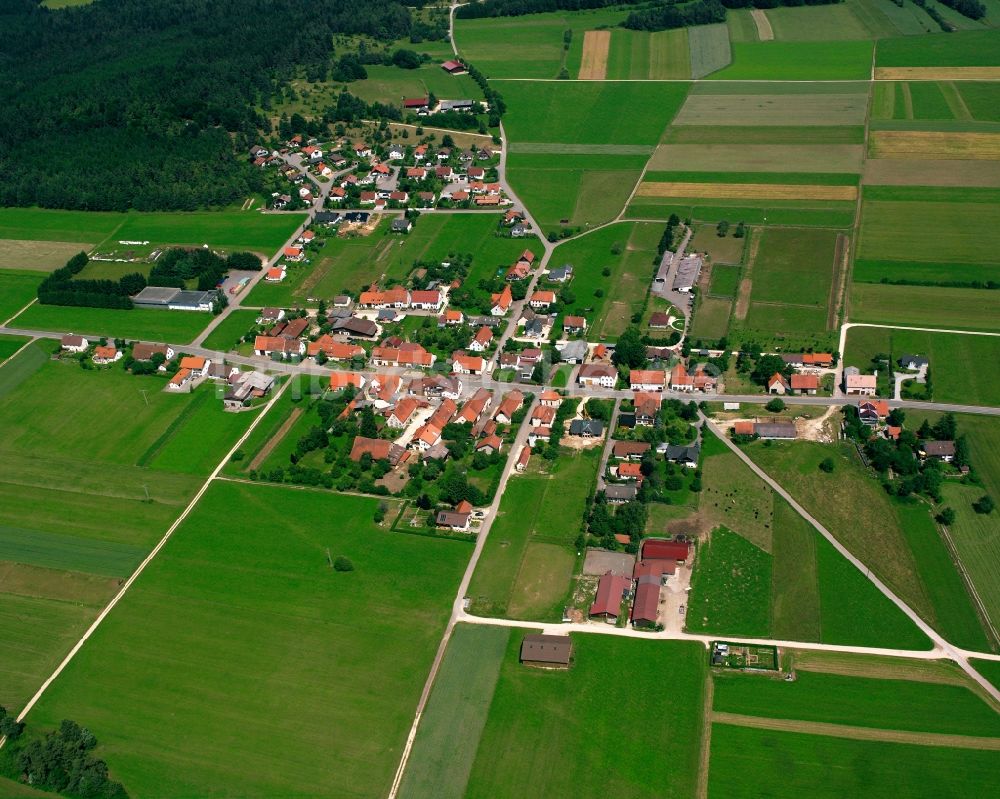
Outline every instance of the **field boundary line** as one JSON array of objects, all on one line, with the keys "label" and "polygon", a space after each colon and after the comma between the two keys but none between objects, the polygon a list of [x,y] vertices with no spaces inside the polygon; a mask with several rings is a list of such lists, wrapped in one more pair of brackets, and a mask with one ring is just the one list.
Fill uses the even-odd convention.
[{"label": "field boundary line", "polygon": [[909,731],[790,719],[777,719],[723,712],[712,712],[712,722],[727,725],[840,738],[920,745],[993,751],[1000,751],[1000,738],[983,736],[969,736],[957,734]]},{"label": "field boundary line", "polygon": [[13,353],[1,362],[0,363],[0,368],[1,368],[17,356],[26,349],[26,348],[37,340],[37,337],[32,337]]},{"label": "field boundary line", "polygon": [[846,322],[843,327],[848,330],[854,327],[865,327],[938,333],[972,335],[979,335],[991,337],[1000,337],[1000,332],[979,331],[950,329],[933,328],[909,326],[874,323]]},{"label": "field boundary line", "polygon": [[990,617],[975,585],[962,560],[952,538],[947,525],[938,524],[938,528],[954,563],[970,596],[973,600],[981,622],[985,630],[992,639],[992,643],[995,647],[1000,641],[1000,636]]},{"label": "field boundary line", "polygon": [[703,703],[702,731],[700,744],[699,761],[699,768],[697,778],[696,799],[708,799],[708,781],[710,766],[710,752],[712,733],[712,725],[714,698],[714,680],[710,670],[705,674],[705,691]]},{"label": "field boundary line", "polygon": [[26,311],[34,304],[37,302],[37,296],[26,305],[18,311],[12,316],[1,324],[0,323],[0,327],[8,327],[15,319]]},{"label": "field boundary line", "polygon": [[[147,567],[193,510],[231,457],[249,436],[271,408],[293,381],[289,380],[277,390],[272,398],[239,439],[229,450],[178,517],[171,525],[163,536],[88,628],[82,636],[16,717],[18,722],[22,721],[44,694],[51,684],[55,681]],[[0,740],[0,749],[6,741],[5,737]]]}]

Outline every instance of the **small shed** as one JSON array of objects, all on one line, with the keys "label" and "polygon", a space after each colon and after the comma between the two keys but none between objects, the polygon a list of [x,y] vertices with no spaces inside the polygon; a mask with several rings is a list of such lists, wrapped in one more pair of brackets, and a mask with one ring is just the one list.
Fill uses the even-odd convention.
[{"label": "small shed", "polygon": [[572,654],[572,640],[567,636],[535,634],[524,636],[520,652],[520,662],[524,665],[542,668],[564,669],[569,667]]}]

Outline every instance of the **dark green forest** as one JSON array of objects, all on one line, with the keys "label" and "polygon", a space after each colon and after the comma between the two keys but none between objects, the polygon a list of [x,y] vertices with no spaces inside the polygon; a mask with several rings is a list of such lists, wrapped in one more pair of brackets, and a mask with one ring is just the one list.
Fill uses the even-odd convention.
[{"label": "dark green forest", "polygon": [[401,0],[327,0],[315,3],[281,0],[96,0],[92,4],[55,11],[39,6],[39,0],[3,0],[0,4],[0,206],[30,206],[92,210],[185,210],[226,204],[262,188],[262,173],[237,156],[271,125],[256,109],[268,107],[278,88],[301,68],[325,75],[335,57],[334,34],[364,34],[384,42],[423,34]]}]

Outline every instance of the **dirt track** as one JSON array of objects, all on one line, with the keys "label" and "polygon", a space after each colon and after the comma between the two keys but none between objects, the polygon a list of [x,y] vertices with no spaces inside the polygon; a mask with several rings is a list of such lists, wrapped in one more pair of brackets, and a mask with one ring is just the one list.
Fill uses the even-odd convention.
[{"label": "dirt track", "polygon": [[871,740],[910,744],[982,750],[1000,751],[1000,738],[995,738],[883,729],[806,721],[766,718],[713,711],[712,722],[752,728],[819,735],[857,740]]},{"label": "dirt track", "polygon": [[751,9],[751,15],[756,26],[758,35],[760,41],[770,41],[774,39],[774,33],[770,22],[764,10],[760,9]]},{"label": "dirt track", "polygon": [[611,38],[611,32],[606,30],[600,31],[587,31],[584,35],[582,59],[579,74],[579,80],[604,80],[606,76],[608,57]]},{"label": "dirt track", "polygon": [[258,469],[285,436],[303,412],[302,408],[297,407],[293,409],[288,418],[281,426],[277,432],[265,444],[258,454],[254,457],[249,466],[250,470]]}]

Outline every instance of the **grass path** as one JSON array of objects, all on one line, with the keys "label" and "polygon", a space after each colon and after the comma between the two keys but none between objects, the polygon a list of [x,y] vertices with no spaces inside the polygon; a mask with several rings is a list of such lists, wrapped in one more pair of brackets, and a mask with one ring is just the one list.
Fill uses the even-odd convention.
[{"label": "grass path", "polygon": [[709,672],[705,678],[704,709],[699,759],[699,768],[697,780],[697,799],[708,799],[712,722],[714,694],[714,681],[712,676]]},{"label": "grass path", "polygon": [[1000,738],[932,733],[925,733],[861,727],[820,722],[768,718],[721,712],[713,712],[711,720],[715,723],[785,732],[801,733],[856,740],[880,741],[916,745],[1000,751]]}]

